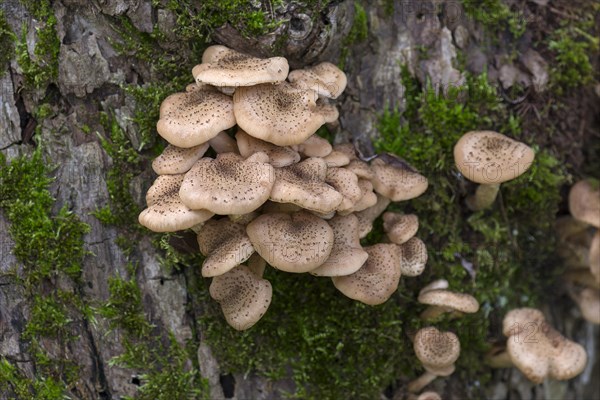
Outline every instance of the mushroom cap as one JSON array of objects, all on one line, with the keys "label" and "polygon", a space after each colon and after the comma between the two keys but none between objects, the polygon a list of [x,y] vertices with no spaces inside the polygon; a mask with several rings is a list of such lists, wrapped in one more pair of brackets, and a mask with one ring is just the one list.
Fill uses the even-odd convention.
[{"label": "mushroom cap", "polygon": [[350,161],[349,157],[345,154],[345,153],[334,150],[331,153],[324,157],[323,157],[328,167],[340,167],[348,165]]},{"label": "mushroom cap", "polygon": [[190,228],[196,225],[204,222],[211,218],[214,214],[210,211],[201,209],[193,210],[183,204],[179,196],[179,190],[184,177],[183,173],[176,175],[162,175],[157,178],[149,189],[146,196],[147,208],[141,212],[138,219],[140,224],[155,232],[173,232]]},{"label": "mushroom cap", "polygon": [[587,362],[587,355],[584,348],[578,344],[567,339],[558,332],[547,323],[541,311],[530,308],[521,308],[509,311],[503,321],[503,334],[508,337],[507,344],[507,350],[513,363],[528,379],[537,384],[541,383],[547,376],[559,380],[570,379],[582,372]]},{"label": "mushroom cap", "polygon": [[316,91],[319,96],[335,99],[343,92],[347,84],[347,79],[345,74],[338,67],[331,63],[327,62],[323,62],[312,67],[291,71],[288,76],[288,80],[294,85],[302,89],[310,89]]},{"label": "mushroom cap", "polygon": [[206,222],[197,236],[200,252],[206,257],[202,266],[202,276],[207,277],[212,277],[221,275],[244,262],[254,253],[254,249],[246,233],[246,227],[233,222],[227,218],[223,218],[218,220],[210,220]]},{"label": "mushroom cap", "polygon": [[309,158],[299,163],[281,168],[275,168],[275,181],[270,196],[271,201],[283,203],[293,203],[305,209],[325,214],[335,210],[342,202],[343,196],[328,184],[324,182],[327,174],[327,167],[325,161],[320,158]]},{"label": "mushroom cap", "polygon": [[345,216],[336,215],[328,222],[333,230],[334,236],[334,242],[332,250],[328,259],[320,266],[309,273],[318,276],[340,276],[349,275],[361,268],[368,258],[368,253],[362,249],[358,235],[358,218],[352,214]]},{"label": "mushroom cap", "polygon": [[301,157],[296,151],[289,147],[277,146],[273,144],[251,136],[242,130],[240,128],[236,134],[237,145],[242,156],[246,158],[257,152],[264,152],[269,158],[269,163],[275,167],[284,167],[299,162]]},{"label": "mushroom cap", "polygon": [[332,147],[334,151],[338,151],[344,154],[348,157],[350,161],[358,159],[356,154],[356,150],[355,146],[351,143],[339,143],[341,144],[336,144]]},{"label": "mushroom cap", "polygon": [[287,60],[282,57],[274,57],[266,59],[261,59],[244,54],[220,45],[215,45],[207,48],[203,54],[202,60],[202,64],[196,65],[191,72],[198,83],[207,83],[216,86],[236,87],[241,86],[250,86],[265,83],[275,83],[284,81],[289,71],[289,66]]},{"label": "mushroom cap", "polygon": [[582,180],[573,185],[569,193],[569,209],[572,216],[576,219],[591,225],[597,228],[600,228],[600,188],[598,184],[594,184],[589,180]]},{"label": "mushroom cap", "polygon": [[454,148],[454,158],[456,166],[464,177],[473,182],[481,184],[499,184],[516,178],[525,172],[533,162],[535,155],[532,149],[526,145],[494,131],[472,131],[463,135],[456,144]]},{"label": "mushroom cap", "polygon": [[249,328],[259,321],[266,312],[270,304],[272,296],[272,288],[270,282],[257,276],[251,272],[249,268],[244,265],[240,265],[224,274],[213,278],[212,282],[209,288],[209,292],[212,298],[219,302],[226,320],[230,326],[237,330],[244,330]]},{"label": "mushroom cap", "polygon": [[380,243],[363,249],[368,253],[368,258],[364,265],[355,273],[345,276],[332,277],[332,281],[337,289],[349,298],[362,302],[369,305],[376,305],[381,304],[388,300],[397,289],[401,274],[399,256],[394,244],[386,244]]},{"label": "mushroom cap", "polygon": [[427,249],[425,243],[420,239],[416,237],[413,237],[406,242],[397,246],[401,254],[401,268],[402,274],[411,277],[417,276],[421,274],[425,268],[428,257]]},{"label": "mushroom cap", "polygon": [[273,267],[287,272],[301,273],[310,271],[317,268],[325,262],[331,253],[334,242],[334,234],[332,229],[325,220],[306,212],[303,211],[289,214],[281,213],[263,214],[247,225],[247,234],[256,251]]},{"label": "mushroom cap", "polygon": [[580,290],[575,296],[575,300],[577,303],[584,319],[594,324],[600,324],[600,290],[587,287]]},{"label": "mushroom cap", "polygon": [[394,201],[400,201],[412,199],[421,195],[427,190],[428,184],[428,180],[422,175],[400,164],[397,165],[387,162],[380,158],[375,158],[371,163],[371,169],[375,175],[372,181],[374,189],[376,192]]},{"label": "mushroom cap", "polygon": [[160,106],[160,118],[157,124],[157,132],[171,144],[184,148],[194,147],[206,142],[216,136],[222,131],[233,127],[236,123],[233,111],[233,102],[231,98],[214,90],[201,90],[182,93],[176,93],[167,97]]},{"label": "mushroom cap", "polygon": [[353,172],[360,178],[368,180],[372,182],[375,178],[375,175],[371,167],[365,162],[361,160],[357,159],[351,159],[350,163],[345,167],[347,169]]},{"label": "mushroom cap", "polygon": [[362,192],[361,188],[358,184],[358,177],[354,173],[343,168],[338,168],[334,167],[329,169],[328,167],[325,182],[331,186],[344,197],[342,201],[335,210],[342,211],[350,210],[362,197]]},{"label": "mushroom cap", "polygon": [[325,123],[323,115],[318,112],[315,101],[315,92],[310,90],[299,90],[284,82],[278,85],[265,84],[238,88],[235,94],[233,107],[235,118],[242,129],[252,136],[280,146],[299,144],[303,142],[317,131],[319,127]]},{"label": "mushroom cap", "polygon": [[430,370],[443,372],[453,366],[460,354],[460,342],[457,336],[451,332],[442,332],[434,327],[426,327],[419,330],[416,334],[414,339],[413,346],[416,355],[426,369],[431,372]]},{"label": "mushroom cap", "polygon": [[439,289],[446,289],[450,286],[449,285],[448,281],[444,279],[440,279],[433,281],[422,288],[419,293],[419,296],[429,291]]},{"label": "mushroom cap", "polygon": [[184,174],[202,157],[207,150],[209,145],[208,143],[204,143],[190,148],[182,148],[172,145],[168,145],[160,155],[152,161],[152,169],[159,175],[174,174]]},{"label": "mushroom cap", "polygon": [[373,186],[371,182],[362,178],[358,178],[358,185],[361,190],[361,197],[354,205],[351,209],[344,211],[339,211],[340,214],[344,215],[350,213],[359,212],[374,206],[377,204],[378,199],[377,195],[373,192]]},{"label": "mushroom cap", "polygon": [[442,400],[441,396],[438,393],[430,391],[428,391],[420,394],[417,398],[417,400]]},{"label": "mushroom cap", "polygon": [[472,296],[465,293],[458,293],[443,289],[434,289],[419,294],[418,299],[418,303],[440,307],[466,313],[476,313],[479,309],[479,302]]},{"label": "mushroom cap", "polygon": [[314,133],[313,135],[309,137],[303,142],[293,146],[294,150],[298,151],[302,155],[306,157],[325,157],[332,152],[332,147],[330,143],[325,139]]},{"label": "mushroom cap", "polygon": [[317,101],[316,104],[318,113],[322,115],[325,122],[329,124],[333,123],[337,121],[339,117],[339,112],[336,106],[332,104],[326,103],[321,101]]},{"label": "mushroom cap", "polygon": [[417,214],[402,214],[391,212],[385,212],[383,215],[383,226],[384,230],[391,242],[399,245],[405,243],[417,233],[419,225]]},{"label": "mushroom cap", "polygon": [[218,154],[223,153],[239,153],[238,147],[236,141],[231,137],[225,131],[221,131],[218,135],[211,139],[210,139],[208,143],[213,150]]},{"label": "mushroom cap", "polygon": [[381,195],[377,195],[377,200],[376,204],[361,211],[355,213],[359,221],[359,235],[361,239],[367,236],[373,227],[373,223],[384,211],[390,203],[390,199]]},{"label": "mushroom cap", "polygon": [[589,250],[589,266],[591,274],[594,276],[598,284],[600,284],[600,230],[597,230],[592,240]]},{"label": "mushroom cap", "polygon": [[258,208],[269,198],[274,182],[274,174],[273,167],[264,161],[268,160],[264,153],[257,153],[252,157],[245,160],[239,155],[232,153],[217,154],[217,159],[204,158],[200,159],[185,176],[179,193],[184,204],[193,209],[206,209],[221,215],[250,213]]}]

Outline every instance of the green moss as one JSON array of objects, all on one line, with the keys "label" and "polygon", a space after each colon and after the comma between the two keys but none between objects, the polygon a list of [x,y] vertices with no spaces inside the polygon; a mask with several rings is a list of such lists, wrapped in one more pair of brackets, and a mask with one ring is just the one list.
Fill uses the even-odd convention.
[{"label": "green moss", "polygon": [[513,10],[502,0],[463,0],[463,10],[467,16],[479,22],[493,35],[507,31],[511,33],[515,39],[519,38],[525,33],[527,21],[522,12]]},{"label": "green moss", "polygon": [[14,54],[14,44],[16,37],[13,32],[6,20],[3,10],[0,10],[0,65],[3,70],[8,62],[11,60]]},{"label": "green moss", "polygon": [[357,0],[354,4],[355,12],[353,23],[350,31],[344,39],[342,43],[342,50],[340,55],[340,59],[338,63],[338,67],[343,70],[347,59],[350,53],[350,46],[356,43],[359,43],[367,39],[368,35],[368,16],[363,6]]},{"label": "green moss", "polygon": [[14,398],[21,400],[64,400],[63,388],[61,383],[51,378],[28,379],[15,365],[11,363],[4,357],[0,357],[0,391],[3,395],[14,396]]}]

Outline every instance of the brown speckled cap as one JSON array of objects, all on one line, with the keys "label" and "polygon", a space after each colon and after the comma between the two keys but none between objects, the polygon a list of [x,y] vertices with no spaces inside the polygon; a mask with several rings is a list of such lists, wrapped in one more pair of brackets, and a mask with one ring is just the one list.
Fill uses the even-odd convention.
[{"label": "brown speckled cap", "polygon": [[393,293],[397,290],[401,274],[399,256],[394,244],[384,244],[380,243],[363,249],[368,253],[368,258],[365,264],[357,271],[350,275],[345,276],[331,277],[336,288],[345,295],[350,298],[364,303],[370,305],[376,305],[381,304],[388,300]]},{"label": "brown speckled cap", "polygon": [[[359,177],[358,181],[358,185],[361,190],[361,197],[354,205],[351,209],[344,211],[339,211],[340,215],[345,215],[349,213],[357,213],[364,210],[369,208],[377,204],[378,199],[376,194],[374,193],[372,183],[368,180]],[[367,226],[365,229],[372,229]]]},{"label": "brown speckled cap", "polygon": [[207,83],[219,87],[224,86],[228,87],[251,86],[263,83],[275,83],[284,81],[289,71],[289,66],[287,60],[282,57],[274,57],[266,59],[261,59],[244,54],[220,45],[215,45],[207,48],[203,54],[202,60],[202,64],[196,65],[191,72],[198,83]]},{"label": "brown speckled cap", "polygon": [[200,231],[197,236],[200,252],[206,257],[202,266],[202,276],[207,277],[212,277],[221,275],[238,265],[244,262],[255,252],[246,233],[246,227],[233,222],[227,218],[223,218],[218,220],[210,220],[206,222]]},{"label": "brown speckled cap", "polygon": [[443,289],[436,289],[432,290],[429,290],[425,292],[421,292],[418,297],[418,303],[440,307],[446,309],[458,311],[464,313],[476,313],[479,309],[479,302],[472,296],[465,293],[458,293]]},{"label": "brown speckled cap", "polygon": [[200,159],[185,176],[179,193],[184,204],[193,209],[207,209],[217,214],[225,215],[234,214],[244,214],[252,212],[262,205],[269,198],[274,182],[274,176],[273,167],[267,163],[268,157],[263,153],[256,153],[246,160],[234,153],[224,153],[218,155],[216,159],[204,158]]},{"label": "brown speckled cap", "polygon": [[233,127],[236,123],[233,111],[233,102],[231,98],[214,90],[197,90],[189,92],[172,94],[164,100],[160,108],[160,118],[157,124],[157,132],[171,144],[180,147],[187,148],[199,145],[206,142],[216,136],[222,131]]},{"label": "brown speckled cap", "polygon": [[402,214],[391,212],[385,212],[383,215],[383,228],[392,243],[399,244],[405,243],[417,233],[419,225],[417,215],[413,214]]},{"label": "brown speckled cap", "polygon": [[403,275],[412,277],[420,275],[424,270],[428,259],[428,255],[426,245],[422,240],[416,237],[409,238],[409,240],[402,244],[398,245],[401,255],[401,270]]},{"label": "brown speckled cap", "polygon": [[173,232],[190,228],[206,221],[214,215],[212,212],[202,209],[192,210],[181,202],[179,195],[179,190],[184,177],[183,173],[176,175],[162,175],[158,177],[148,191],[146,195],[147,208],[141,212],[138,219],[140,224],[155,232]]},{"label": "brown speckled cap", "polygon": [[514,140],[502,134],[492,131],[472,131],[463,135],[456,144],[454,148],[454,158],[456,166],[464,177],[473,182],[481,184],[499,184],[516,178],[526,171],[531,165],[535,155],[532,149],[523,143]]},{"label": "brown speckled cap", "polygon": [[334,244],[329,258],[319,267],[309,272],[317,276],[340,276],[349,275],[357,271],[366,261],[368,257],[368,253],[362,249],[358,235],[358,220],[355,215],[351,214],[345,216],[336,215],[328,222],[334,233]]},{"label": "brown speckled cap", "polygon": [[275,167],[283,167],[300,162],[300,154],[289,147],[277,146],[273,144],[251,136],[242,130],[241,129],[235,134],[240,153],[243,157],[248,157],[257,152],[264,152],[269,158],[269,163]]},{"label": "brown speckled cap", "polygon": [[152,165],[153,170],[159,175],[176,174],[184,174],[202,157],[209,147],[208,143],[204,143],[190,148],[182,148],[172,145],[168,145],[161,154],[153,160]]},{"label": "brown speckled cap", "polygon": [[325,262],[330,255],[334,242],[334,234],[332,229],[326,221],[310,213],[301,211],[289,214],[281,213],[263,214],[247,225],[247,233],[256,251],[273,267],[288,272],[302,273],[310,271],[318,267]]},{"label": "brown speckled cap", "polygon": [[275,202],[286,203],[293,203],[305,209],[322,213],[328,213],[335,210],[339,206],[343,199],[342,195],[329,185],[324,182],[327,174],[327,167],[325,161],[320,158],[309,158],[299,163],[282,168],[276,168],[275,171],[276,180],[270,195],[270,200]]},{"label": "brown speckled cap", "polygon": [[288,76],[288,80],[294,85],[303,89],[310,89],[316,91],[319,96],[335,99],[343,92],[347,84],[347,78],[343,71],[333,64],[328,62],[323,62],[312,67],[291,71]]},{"label": "brown speckled cap", "polygon": [[376,158],[370,163],[374,176],[372,180],[374,191],[396,202],[412,199],[418,197],[426,191],[428,186],[428,180],[422,175],[408,168],[402,166],[389,163],[380,158]]},{"label": "brown speckled cap", "polygon": [[264,279],[259,278],[244,265],[240,265],[222,275],[213,278],[212,282],[209,288],[209,292],[212,298],[220,304],[226,320],[230,326],[237,330],[244,330],[248,329],[258,322],[266,312],[271,302],[272,296],[272,288],[270,282]]},{"label": "brown speckled cap", "polygon": [[291,87],[288,83],[284,82],[278,85],[266,84],[238,88],[235,94],[233,109],[239,127],[252,136],[280,146],[287,146],[301,143],[316,132],[325,122],[324,116],[317,111],[315,100],[315,93],[310,90],[301,90]]},{"label": "brown speckled cap", "polygon": [[507,351],[514,365],[531,381],[537,384],[542,383],[546,377],[561,380],[571,379],[581,373],[587,364],[587,355],[585,349],[580,345],[567,339],[547,323],[543,314],[539,310],[531,308],[521,308],[512,310],[507,313],[503,321],[503,332],[507,338]]},{"label": "brown speckled cap", "polygon": [[334,168],[328,168],[325,182],[330,185],[343,196],[343,200],[337,208],[337,211],[346,211],[351,209],[362,197],[362,192],[361,188],[358,184],[358,177],[352,172],[346,169],[333,167]]},{"label": "brown speckled cap", "polygon": [[328,167],[340,167],[348,165],[350,161],[349,157],[344,153],[339,151],[333,150],[331,153],[324,157],[322,158],[325,160]]},{"label": "brown speckled cap", "polygon": [[425,369],[439,376],[438,372],[451,367],[456,361],[460,354],[460,343],[458,338],[453,332],[442,332],[434,327],[426,327],[419,330],[415,336],[413,346],[416,356],[422,363]]},{"label": "brown speckled cap", "polygon": [[598,184],[594,184],[588,180],[581,180],[574,185],[570,190],[569,195],[569,209],[572,216],[576,219],[591,225],[597,228],[600,228],[600,188]]}]

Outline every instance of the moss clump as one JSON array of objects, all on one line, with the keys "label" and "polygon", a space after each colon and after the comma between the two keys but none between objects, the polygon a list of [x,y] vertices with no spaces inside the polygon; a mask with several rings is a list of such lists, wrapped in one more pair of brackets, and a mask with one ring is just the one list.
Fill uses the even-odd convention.
[{"label": "moss clump", "polygon": [[3,70],[6,63],[8,63],[12,58],[14,54],[14,46],[15,36],[7,22],[5,16],[4,11],[0,9],[0,65]]},{"label": "moss clump", "polygon": [[353,23],[350,31],[344,39],[342,43],[342,50],[340,56],[340,60],[338,64],[338,67],[343,70],[350,51],[350,46],[356,43],[359,43],[367,39],[368,35],[368,16],[363,6],[357,1],[354,3],[355,13]]},{"label": "moss clump", "polygon": [[466,15],[483,24],[484,27],[493,34],[506,31],[510,32],[516,40],[525,33],[527,22],[525,17],[521,11],[511,9],[503,0],[462,0],[463,8]]}]

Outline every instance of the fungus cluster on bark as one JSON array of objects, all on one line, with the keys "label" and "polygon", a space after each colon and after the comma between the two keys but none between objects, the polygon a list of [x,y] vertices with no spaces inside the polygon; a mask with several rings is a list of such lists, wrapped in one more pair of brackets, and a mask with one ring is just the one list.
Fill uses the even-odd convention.
[{"label": "fungus cluster on bark", "polygon": [[[427,178],[390,156],[376,158],[370,162],[362,161],[351,144],[331,145],[315,133],[321,125],[337,121],[338,111],[331,101],[342,93],[346,85],[345,74],[332,64],[326,63],[290,72],[285,58],[258,59],[221,46],[211,46],[204,52],[201,63],[191,71],[196,81],[183,92],[171,95],[161,105],[157,132],[170,143],[152,165],[158,177],[147,193],[148,208],[140,214],[139,222],[153,231],[168,232],[191,228],[197,233],[200,251],[205,257],[201,275],[213,278],[209,293],[221,306],[227,322],[236,330],[248,329],[262,317],[270,304],[272,288],[263,275],[266,264],[281,271],[332,278],[334,286],[348,297],[372,305],[383,303],[396,291],[401,275],[415,276],[423,272],[427,259],[426,245],[416,237],[418,217],[386,212],[384,228],[391,241],[363,248],[360,242],[371,230],[373,222],[392,201],[402,201],[417,197],[427,189]],[[237,132],[225,131],[237,125]]]}]

